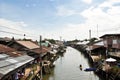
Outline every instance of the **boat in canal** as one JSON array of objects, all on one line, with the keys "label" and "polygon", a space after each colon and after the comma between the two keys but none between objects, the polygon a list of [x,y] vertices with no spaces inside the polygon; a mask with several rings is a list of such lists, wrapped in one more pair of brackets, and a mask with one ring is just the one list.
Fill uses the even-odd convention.
[{"label": "boat in canal", "polygon": [[85,71],[96,71],[96,68],[87,68],[85,69],[83,70]]},{"label": "boat in canal", "polygon": [[[97,76],[94,72],[94,71],[87,72],[83,70],[86,68],[89,68],[90,66],[88,60],[82,53],[75,49],[70,47],[67,47],[63,57],[62,56],[58,56],[60,57],[55,61],[55,67],[51,69],[51,74],[45,75],[43,76],[43,80],[84,80],[82,79],[87,80],[102,80],[104,79],[100,79],[99,76]],[[81,71],[80,69],[80,64],[82,69]]]}]

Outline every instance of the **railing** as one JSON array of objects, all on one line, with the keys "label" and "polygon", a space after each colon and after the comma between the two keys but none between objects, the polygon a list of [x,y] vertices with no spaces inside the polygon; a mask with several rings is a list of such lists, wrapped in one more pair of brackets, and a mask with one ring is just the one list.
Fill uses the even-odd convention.
[{"label": "railing", "polygon": [[113,56],[120,57],[120,52],[109,52],[109,55]]}]

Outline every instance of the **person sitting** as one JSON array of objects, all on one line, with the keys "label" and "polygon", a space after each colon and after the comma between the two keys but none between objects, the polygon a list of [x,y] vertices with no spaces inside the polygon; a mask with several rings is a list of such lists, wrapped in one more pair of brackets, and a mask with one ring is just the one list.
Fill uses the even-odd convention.
[{"label": "person sitting", "polygon": [[80,70],[82,70],[82,65],[80,63]]}]

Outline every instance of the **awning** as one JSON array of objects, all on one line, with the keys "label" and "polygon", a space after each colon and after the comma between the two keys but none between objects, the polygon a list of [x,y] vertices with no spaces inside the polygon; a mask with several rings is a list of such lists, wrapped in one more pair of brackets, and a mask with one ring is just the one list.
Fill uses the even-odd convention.
[{"label": "awning", "polygon": [[106,62],[116,62],[116,59],[112,58],[108,58],[107,60],[106,58]]}]

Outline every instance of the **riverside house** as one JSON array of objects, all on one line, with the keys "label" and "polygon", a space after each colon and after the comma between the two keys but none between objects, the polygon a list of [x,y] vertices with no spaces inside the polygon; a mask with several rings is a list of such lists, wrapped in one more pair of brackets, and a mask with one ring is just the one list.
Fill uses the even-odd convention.
[{"label": "riverside house", "polygon": [[[31,66],[30,63],[35,59],[21,52],[17,51],[14,49],[4,45],[0,44],[0,80],[13,80],[20,79],[25,80],[25,78],[27,78],[29,76],[30,72],[27,71],[27,68]],[[23,77],[24,79],[22,79]]]},{"label": "riverside house", "polygon": [[52,49],[44,46],[43,45],[41,49],[39,48],[41,47],[32,41],[16,40],[14,40],[10,43],[9,43],[8,47],[9,46],[16,49],[16,50],[21,51],[25,53],[30,56],[35,57],[33,58],[38,58],[40,56],[44,57],[47,53],[48,52]]},{"label": "riverside house", "polygon": [[112,55],[118,57],[120,57],[120,34],[106,34],[100,37],[103,41],[104,43],[104,45],[107,49],[107,53],[110,53],[107,55]]},{"label": "riverside house", "polygon": [[0,37],[0,44],[2,44],[7,45],[12,39],[8,37]]},{"label": "riverside house", "polygon": [[[17,50],[22,52],[36,59],[35,60],[34,62],[39,64],[42,63],[43,63],[43,67],[45,67],[43,71],[45,71],[48,73],[51,73],[49,71],[51,70],[47,71],[46,71],[46,65],[47,67],[47,68],[53,64],[52,57],[55,56],[51,53],[50,53],[52,49],[50,48],[52,47],[41,46],[41,49],[40,46],[32,41],[28,40],[27,41],[25,40],[13,40],[13,41],[9,43],[9,46],[16,49]],[[51,62],[52,60],[52,64]]]},{"label": "riverside house", "polygon": [[103,40],[99,40],[92,43],[89,43],[87,48],[85,49],[88,50],[89,54],[91,57],[93,62],[98,62],[100,60],[102,59],[100,58],[104,59],[106,55],[106,48],[104,47]]}]

